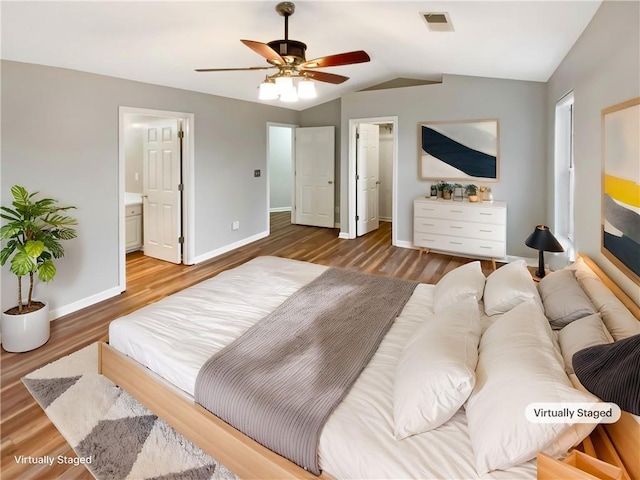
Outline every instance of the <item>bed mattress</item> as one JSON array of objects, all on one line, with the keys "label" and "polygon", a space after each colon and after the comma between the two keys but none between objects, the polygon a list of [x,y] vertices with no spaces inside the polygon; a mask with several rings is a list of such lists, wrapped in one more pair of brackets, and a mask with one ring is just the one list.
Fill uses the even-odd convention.
[{"label": "bed mattress", "polygon": [[[137,361],[192,396],[197,373],[208,358],[241,335],[252,325],[271,312],[289,296],[329,267],[275,257],[260,257],[112,322],[108,331],[111,346]],[[437,429],[399,441],[393,438],[393,382],[398,358],[413,331],[431,313],[435,286],[420,283],[383,340],[374,356],[345,398],[333,413],[324,427],[320,441],[319,456],[322,469],[336,478],[378,478],[382,479],[415,478],[469,479],[479,478],[474,466],[473,452],[468,434],[464,409],[460,409],[453,418]],[[492,472],[484,478],[536,478],[536,469],[533,461],[502,472]]]}]

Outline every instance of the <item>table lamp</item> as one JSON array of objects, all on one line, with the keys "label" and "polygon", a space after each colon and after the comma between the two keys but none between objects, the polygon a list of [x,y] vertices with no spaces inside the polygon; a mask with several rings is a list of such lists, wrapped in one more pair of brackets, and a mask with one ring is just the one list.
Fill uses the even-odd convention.
[{"label": "table lamp", "polygon": [[539,262],[538,269],[534,274],[539,278],[543,278],[545,275],[544,260],[544,251],[553,252],[562,252],[565,250],[554,236],[549,229],[549,227],[542,225],[538,225],[530,236],[526,239],[525,244],[529,247],[539,251]]}]

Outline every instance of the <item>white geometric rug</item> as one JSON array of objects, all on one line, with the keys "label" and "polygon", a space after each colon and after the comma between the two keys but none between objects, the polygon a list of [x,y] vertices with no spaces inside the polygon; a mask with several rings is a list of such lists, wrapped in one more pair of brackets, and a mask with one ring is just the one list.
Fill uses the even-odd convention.
[{"label": "white geometric rug", "polygon": [[187,480],[238,479],[233,473],[186,439],[105,377],[97,373],[97,344],[93,344],[32,372],[22,379],[27,388],[52,422],[80,458],[91,459],[86,466],[98,480],[182,479]]}]

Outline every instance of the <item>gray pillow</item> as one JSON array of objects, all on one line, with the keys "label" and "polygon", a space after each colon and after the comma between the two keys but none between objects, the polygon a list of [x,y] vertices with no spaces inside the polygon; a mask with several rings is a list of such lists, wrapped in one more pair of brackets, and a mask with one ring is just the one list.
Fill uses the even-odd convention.
[{"label": "gray pillow", "polygon": [[563,269],[547,276],[540,281],[538,285],[538,289],[544,306],[545,314],[554,330],[559,330],[573,321],[598,312],[582,289],[576,279],[573,271],[569,269]]}]

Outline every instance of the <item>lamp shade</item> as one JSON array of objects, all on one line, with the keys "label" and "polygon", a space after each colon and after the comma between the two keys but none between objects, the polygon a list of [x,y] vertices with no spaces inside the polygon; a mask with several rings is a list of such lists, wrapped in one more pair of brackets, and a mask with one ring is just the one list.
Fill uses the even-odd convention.
[{"label": "lamp shade", "polygon": [[317,94],[316,93],[314,82],[310,80],[305,78],[300,81],[298,85],[298,97],[302,99],[307,99],[316,98]]},{"label": "lamp shade", "polygon": [[278,98],[277,88],[274,82],[266,81],[259,85],[259,100],[271,100]]},{"label": "lamp shade", "polygon": [[540,251],[555,252],[564,252],[564,248],[562,246],[554,236],[549,229],[549,227],[542,225],[538,225],[530,236],[526,239],[525,244],[529,247]]}]

